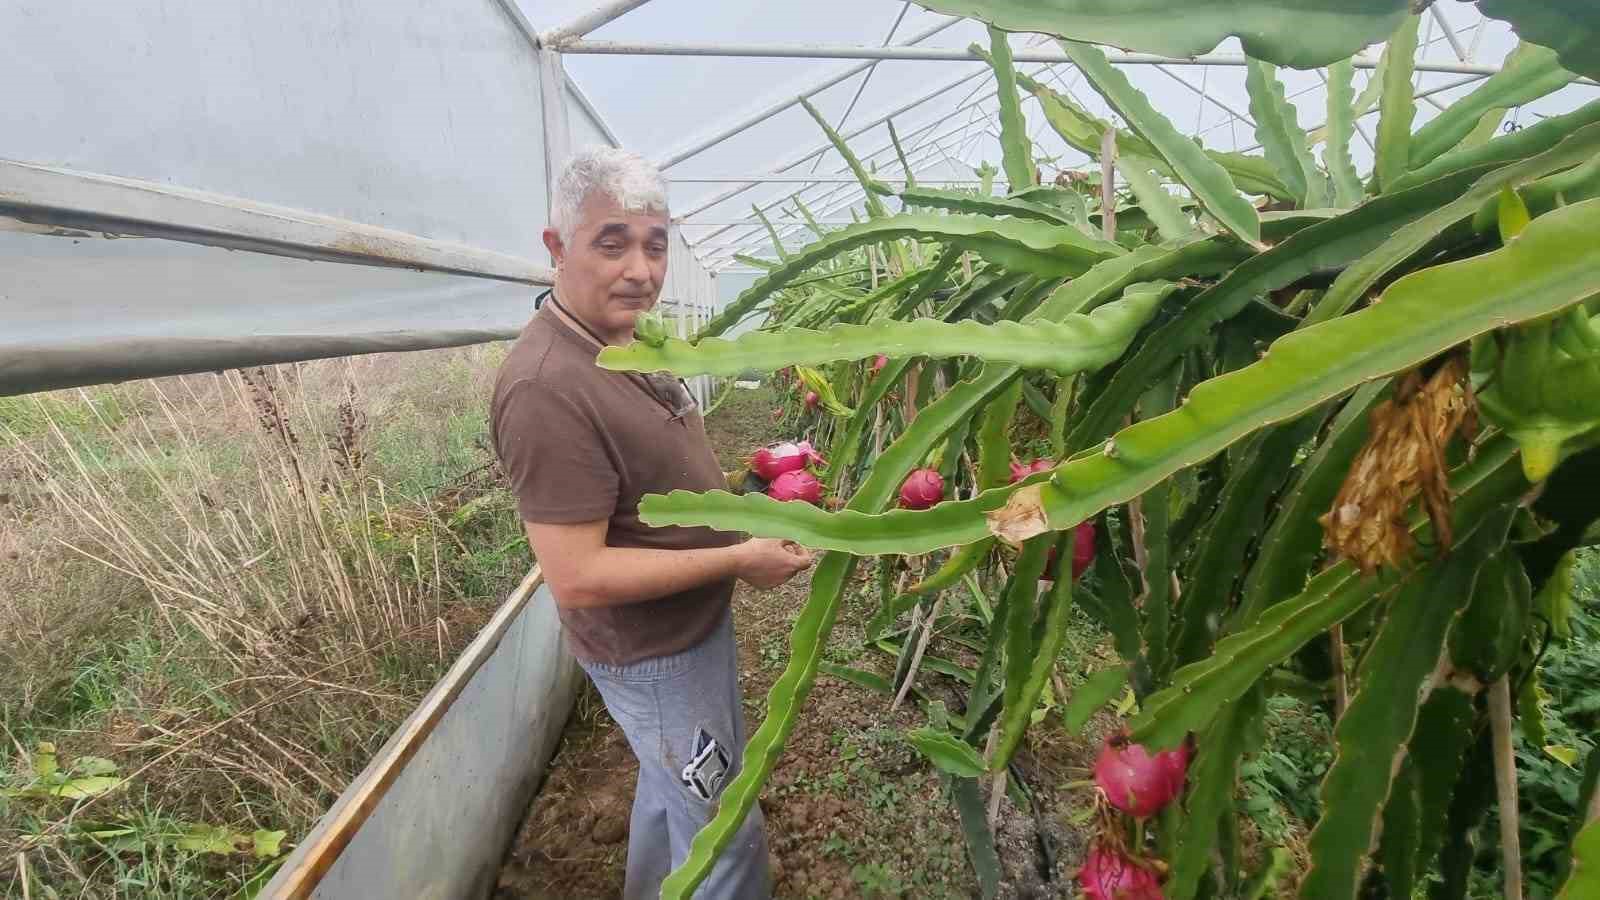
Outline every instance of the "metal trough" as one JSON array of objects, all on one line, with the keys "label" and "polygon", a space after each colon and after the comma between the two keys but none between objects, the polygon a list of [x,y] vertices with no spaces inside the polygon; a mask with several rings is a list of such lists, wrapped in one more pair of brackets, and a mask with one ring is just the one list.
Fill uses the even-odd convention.
[{"label": "metal trough", "polygon": [[536,566],[449,670],[295,850],[259,896],[273,900],[324,898],[330,900],[483,898],[492,890],[503,855],[542,779],[574,703],[581,673],[566,647],[553,601]]}]

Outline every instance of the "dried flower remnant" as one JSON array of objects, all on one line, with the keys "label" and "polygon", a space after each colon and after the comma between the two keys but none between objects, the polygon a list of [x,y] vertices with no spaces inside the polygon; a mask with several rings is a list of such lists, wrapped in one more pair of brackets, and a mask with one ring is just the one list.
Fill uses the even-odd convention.
[{"label": "dried flower remnant", "polygon": [[347,474],[356,474],[362,470],[365,460],[365,437],[368,426],[367,416],[359,401],[354,380],[346,379],[345,396],[337,406],[338,430],[329,437],[329,449],[336,467]]},{"label": "dried flower remnant", "polygon": [[263,431],[277,439],[287,449],[291,450],[300,442],[284,410],[284,404],[279,395],[278,382],[281,376],[278,368],[256,367],[240,369],[239,373],[247,389],[259,423]]},{"label": "dried flower remnant", "polygon": [[1451,547],[1450,499],[1444,450],[1458,431],[1473,432],[1476,426],[1475,405],[1466,378],[1468,365],[1462,355],[1450,357],[1425,381],[1419,369],[1406,374],[1400,381],[1392,398],[1378,405],[1371,414],[1369,438],[1355,458],[1329,512],[1319,519],[1324,529],[1324,545],[1338,557],[1350,559],[1367,575],[1384,565],[1398,566],[1408,558],[1414,546],[1407,520],[1407,510],[1419,495],[1433,527],[1434,539],[1443,551]]},{"label": "dried flower remnant", "polygon": [[1042,484],[1026,485],[1015,491],[1003,506],[986,514],[990,532],[1008,544],[1019,545],[1026,540],[1049,530],[1048,518],[1043,508],[1041,497]]}]

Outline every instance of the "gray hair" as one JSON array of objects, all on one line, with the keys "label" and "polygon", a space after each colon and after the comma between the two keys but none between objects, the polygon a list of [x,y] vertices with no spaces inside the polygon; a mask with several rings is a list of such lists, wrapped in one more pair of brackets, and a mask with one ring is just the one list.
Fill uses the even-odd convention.
[{"label": "gray hair", "polygon": [[559,177],[550,215],[551,223],[565,242],[570,241],[580,220],[582,204],[592,195],[598,194],[611,198],[626,211],[666,215],[668,209],[666,183],[659,169],[652,163],[635,153],[618,148],[601,146],[582,149],[568,162]]}]

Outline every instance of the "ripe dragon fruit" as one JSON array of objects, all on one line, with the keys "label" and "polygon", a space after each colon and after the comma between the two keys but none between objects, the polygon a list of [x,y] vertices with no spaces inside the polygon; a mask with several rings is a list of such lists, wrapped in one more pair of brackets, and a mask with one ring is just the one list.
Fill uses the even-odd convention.
[{"label": "ripe dragon fruit", "polygon": [[754,453],[750,461],[750,470],[764,481],[771,482],[784,473],[801,469],[811,464],[826,465],[825,461],[808,441],[796,442],[783,442],[759,449]]},{"label": "ripe dragon fruit", "polygon": [[899,495],[901,507],[914,510],[928,509],[942,500],[944,493],[944,485],[942,477],[934,469],[924,468],[913,471],[903,483]]},{"label": "ripe dragon fruit", "polygon": [[1112,806],[1125,813],[1140,819],[1146,818],[1161,810],[1182,792],[1188,760],[1188,750],[1184,747],[1151,755],[1142,745],[1132,742],[1124,735],[1109,736],[1094,766],[1095,783]]},{"label": "ripe dragon fruit", "polygon": [[802,501],[816,505],[821,500],[821,485],[813,474],[806,470],[800,469],[782,473],[776,477],[768,487],[766,493],[771,497],[780,501]]},{"label": "ripe dragon fruit", "polygon": [[1010,483],[1016,483],[1036,473],[1050,470],[1055,467],[1055,462],[1047,458],[1039,458],[1030,463],[1023,464],[1013,460],[1010,464]]},{"label": "ripe dragon fruit", "polygon": [[[1096,555],[1095,541],[1096,537],[1096,530],[1092,520],[1087,520],[1077,525],[1073,532],[1072,557],[1072,579],[1077,580],[1092,564]],[[1056,579],[1058,570],[1058,560],[1055,548],[1051,546],[1042,579]]]},{"label": "ripe dragon fruit", "polygon": [[1159,880],[1155,873],[1129,857],[1125,853],[1103,841],[1096,840],[1091,846],[1084,865],[1076,878],[1088,900],[1161,900],[1162,896]]}]

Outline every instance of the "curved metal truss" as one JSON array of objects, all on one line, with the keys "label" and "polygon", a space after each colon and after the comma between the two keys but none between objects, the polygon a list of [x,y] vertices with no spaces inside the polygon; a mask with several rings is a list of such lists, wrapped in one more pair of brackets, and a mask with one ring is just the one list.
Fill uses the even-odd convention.
[{"label": "curved metal truss", "polygon": [[[608,4],[572,24],[537,36],[544,54],[704,56],[857,60],[855,64],[826,74],[789,97],[713,125],[657,160],[675,184],[706,183],[724,186],[674,216],[674,222],[697,233],[688,240],[700,262],[713,272],[727,271],[737,259],[770,246],[772,237],[754,213],[740,217],[717,211],[724,202],[769,185],[796,186],[755,204],[763,214],[804,202],[818,224],[846,224],[851,220],[835,217],[862,201],[862,190],[843,164],[818,170],[833,149],[826,140],[773,162],[757,172],[712,176],[673,176],[673,167],[756,127],[830,88],[858,78],[854,97],[833,125],[846,141],[859,140],[892,120],[899,126],[905,161],[913,168],[941,160],[971,169],[974,163],[963,157],[973,138],[991,129],[995,96],[984,68],[934,83],[925,93],[894,107],[850,118],[878,63],[888,60],[968,62],[982,59],[966,48],[923,46],[923,42],[962,20],[951,18],[892,44],[912,4],[907,1],[880,46],[677,43],[651,43],[588,40],[585,34],[644,3],[635,1]],[[1415,90],[1414,97],[1442,108],[1433,96],[1474,83],[1500,70],[1477,59],[1487,19],[1453,23],[1439,4],[1431,5],[1415,60],[1418,73],[1448,73],[1461,77]],[[1110,60],[1121,65],[1150,66],[1193,95],[1200,113],[1210,108],[1225,116],[1221,123],[1202,128],[1198,115],[1194,134],[1198,138],[1219,127],[1241,126],[1253,135],[1255,125],[1244,105],[1229,101],[1222,92],[1176,70],[1177,66],[1240,67],[1247,61],[1242,55],[1214,53],[1194,58],[1172,58],[1136,53],[1111,53]],[[1018,65],[1038,64],[1029,74],[1071,94],[1070,62],[1065,54],[1035,45],[1014,52]],[[907,174],[886,139],[875,145],[851,148],[887,182],[903,181]],[[808,226],[791,215],[772,222],[780,240]],[[977,179],[928,177],[912,171],[919,182],[977,184]],[[937,103],[938,112],[906,127],[901,120]],[[1356,68],[1375,68],[1377,56],[1357,56]],[[1358,124],[1358,134],[1370,144],[1371,136]],[[958,96],[952,109],[943,98]]]}]

